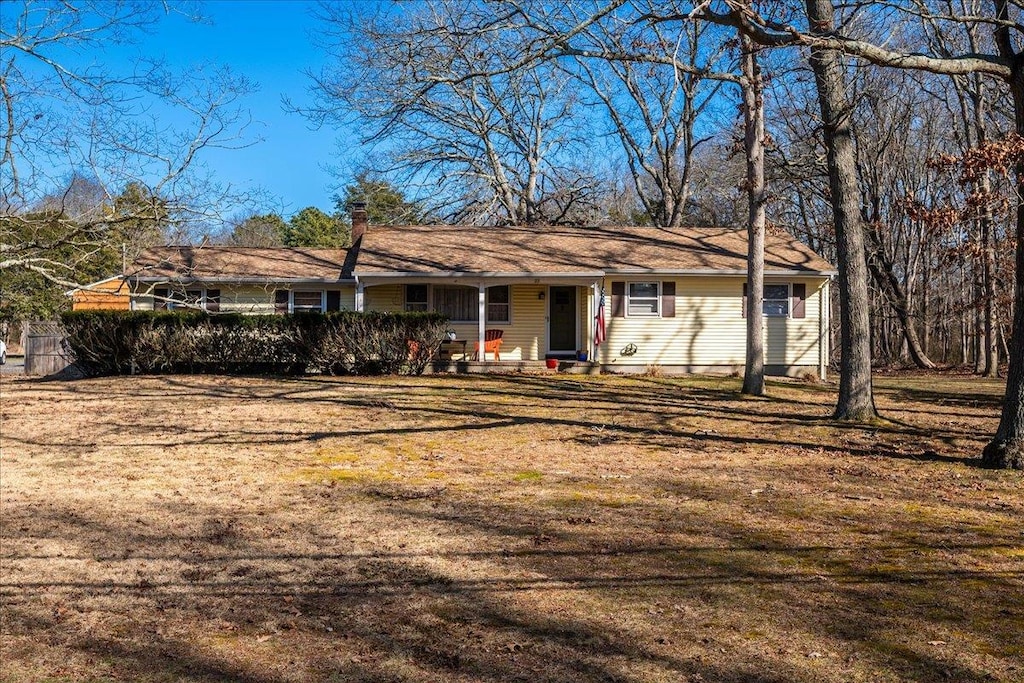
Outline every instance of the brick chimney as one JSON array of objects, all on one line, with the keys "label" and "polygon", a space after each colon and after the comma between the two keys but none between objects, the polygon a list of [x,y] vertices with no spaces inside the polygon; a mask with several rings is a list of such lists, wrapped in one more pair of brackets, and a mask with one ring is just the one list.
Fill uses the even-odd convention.
[{"label": "brick chimney", "polygon": [[351,232],[351,241],[353,246],[355,246],[367,230],[368,225],[367,204],[364,202],[352,202],[350,206]]}]

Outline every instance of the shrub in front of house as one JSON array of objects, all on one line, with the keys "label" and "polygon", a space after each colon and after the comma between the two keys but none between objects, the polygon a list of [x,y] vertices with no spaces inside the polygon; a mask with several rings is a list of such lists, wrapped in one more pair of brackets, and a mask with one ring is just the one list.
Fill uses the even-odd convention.
[{"label": "shrub in front of house", "polygon": [[246,315],[229,313],[211,314],[204,311],[77,311],[64,314],[62,320],[66,333],[66,347],[84,373],[91,376],[126,374],[300,374],[310,372],[329,374],[420,374],[428,366],[443,338],[448,319],[432,313],[300,313],[292,315]]}]

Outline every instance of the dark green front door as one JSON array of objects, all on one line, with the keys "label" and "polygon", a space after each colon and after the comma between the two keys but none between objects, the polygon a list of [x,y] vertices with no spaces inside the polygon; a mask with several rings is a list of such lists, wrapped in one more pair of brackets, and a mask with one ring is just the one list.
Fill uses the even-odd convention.
[{"label": "dark green front door", "polygon": [[577,288],[573,286],[552,286],[549,292],[549,351],[555,353],[562,353],[575,352],[577,348]]}]

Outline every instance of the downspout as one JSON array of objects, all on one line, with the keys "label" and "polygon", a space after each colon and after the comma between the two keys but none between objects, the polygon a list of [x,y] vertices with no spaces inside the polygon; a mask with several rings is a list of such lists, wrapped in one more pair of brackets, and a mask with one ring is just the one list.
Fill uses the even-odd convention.
[{"label": "downspout", "polygon": [[819,377],[821,381],[826,381],[827,377],[828,341],[828,336],[830,312],[830,284],[832,276],[831,275],[819,290]]},{"label": "downspout", "polygon": [[355,298],[355,310],[358,312],[364,312],[364,283],[360,280],[358,276],[354,276],[356,281]]}]

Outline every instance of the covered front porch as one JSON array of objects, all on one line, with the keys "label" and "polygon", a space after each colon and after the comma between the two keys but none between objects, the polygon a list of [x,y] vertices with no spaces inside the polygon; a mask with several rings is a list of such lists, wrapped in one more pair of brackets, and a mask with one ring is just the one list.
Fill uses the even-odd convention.
[{"label": "covered front porch", "polygon": [[[448,316],[454,338],[443,344],[439,364],[446,363],[455,371],[481,371],[479,364],[500,366],[504,370],[519,368],[543,369],[547,358],[576,363],[594,359],[594,321],[599,300],[602,273],[583,277],[531,275],[527,277],[446,274],[437,276],[412,274],[367,276],[356,279],[355,309],[361,311],[431,311]],[[485,343],[500,334],[500,345]]]}]

